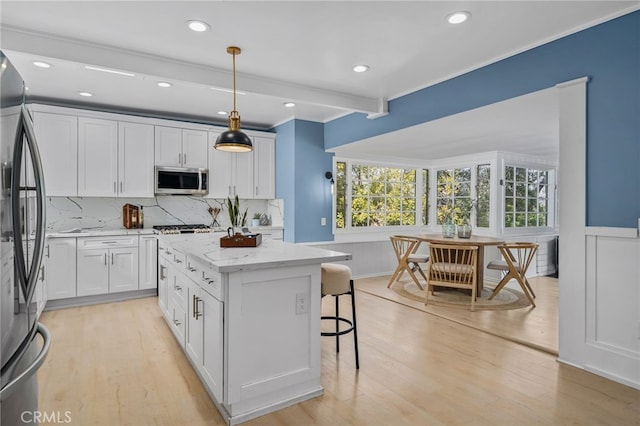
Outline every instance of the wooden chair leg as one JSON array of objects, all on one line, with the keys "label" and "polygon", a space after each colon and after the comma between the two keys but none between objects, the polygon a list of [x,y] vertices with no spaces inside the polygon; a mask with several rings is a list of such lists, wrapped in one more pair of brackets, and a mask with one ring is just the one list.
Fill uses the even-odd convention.
[{"label": "wooden chair leg", "polygon": [[488,299],[488,300],[492,300],[498,293],[511,279],[515,278],[511,273],[507,273],[495,288],[492,293]]},{"label": "wooden chair leg", "polygon": [[527,298],[533,307],[535,307],[536,306],[532,296],[531,295],[528,290],[523,279],[520,275],[519,275],[515,277],[520,286],[525,294]]},{"label": "wooden chair leg", "polygon": [[[424,287],[420,284],[418,279],[413,271],[410,268],[406,270],[408,271],[408,272],[418,287],[422,290],[424,290]],[[426,277],[425,278],[426,280]]]}]

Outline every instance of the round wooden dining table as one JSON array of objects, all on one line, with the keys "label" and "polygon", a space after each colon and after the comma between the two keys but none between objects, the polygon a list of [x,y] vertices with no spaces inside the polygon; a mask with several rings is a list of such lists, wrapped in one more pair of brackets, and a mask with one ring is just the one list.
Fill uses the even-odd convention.
[{"label": "round wooden dining table", "polygon": [[[477,258],[477,294],[480,295],[483,288],[484,274],[484,246],[500,245],[506,241],[498,238],[472,235],[470,238],[460,238],[456,236],[452,238],[446,238],[441,235],[443,234],[420,234],[408,236],[417,239],[421,242],[457,245],[473,246],[478,247]],[[416,247],[417,252],[418,247]]]}]

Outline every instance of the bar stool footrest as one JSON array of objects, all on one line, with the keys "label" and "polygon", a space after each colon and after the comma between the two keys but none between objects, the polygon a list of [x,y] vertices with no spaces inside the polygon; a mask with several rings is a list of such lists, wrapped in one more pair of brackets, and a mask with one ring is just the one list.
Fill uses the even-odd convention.
[{"label": "bar stool footrest", "polygon": [[342,330],[338,332],[321,332],[321,336],[338,336],[350,333],[354,330],[353,323],[352,321],[346,318],[341,317],[327,316],[322,316],[320,320],[331,320],[335,322],[337,320],[344,323],[348,324],[350,327],[346,329]]}]

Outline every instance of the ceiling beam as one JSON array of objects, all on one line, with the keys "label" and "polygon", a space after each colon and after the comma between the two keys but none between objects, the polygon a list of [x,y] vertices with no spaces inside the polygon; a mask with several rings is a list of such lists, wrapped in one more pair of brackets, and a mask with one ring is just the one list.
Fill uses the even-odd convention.
[{"label": "ceiling beam", "polygon": [[[232,74],[230,70],[218,69],[203,65],[178,61],[167,58],[64,38],[28,31],[13,27],[2,26],[1,31],[3,48],[42,57],[131,72],[161,79],[186,82],[206,86],[231,90]],[[373,118],[386,114],[386,101],[378,99],[337,92],[310,86],[299,85],[249,74],[237,73],[238,85],[242,92],[274,97],[291,101],[334,108],[345,111],[366,113]]]}]

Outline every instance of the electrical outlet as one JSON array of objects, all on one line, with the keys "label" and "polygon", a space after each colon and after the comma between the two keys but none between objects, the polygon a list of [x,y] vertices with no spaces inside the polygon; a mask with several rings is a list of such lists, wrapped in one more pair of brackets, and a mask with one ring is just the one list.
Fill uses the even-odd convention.
[{"label": "electrical outlet", "polygon": [[303,293],[297,293],[296,296],[296,314],[303,314],[308,313],[308,299],[307,294]]},{"label": "electrical outlet", "polygon": [[326,217],[322,217],[321,220],[321,226],[326,226]]}]

